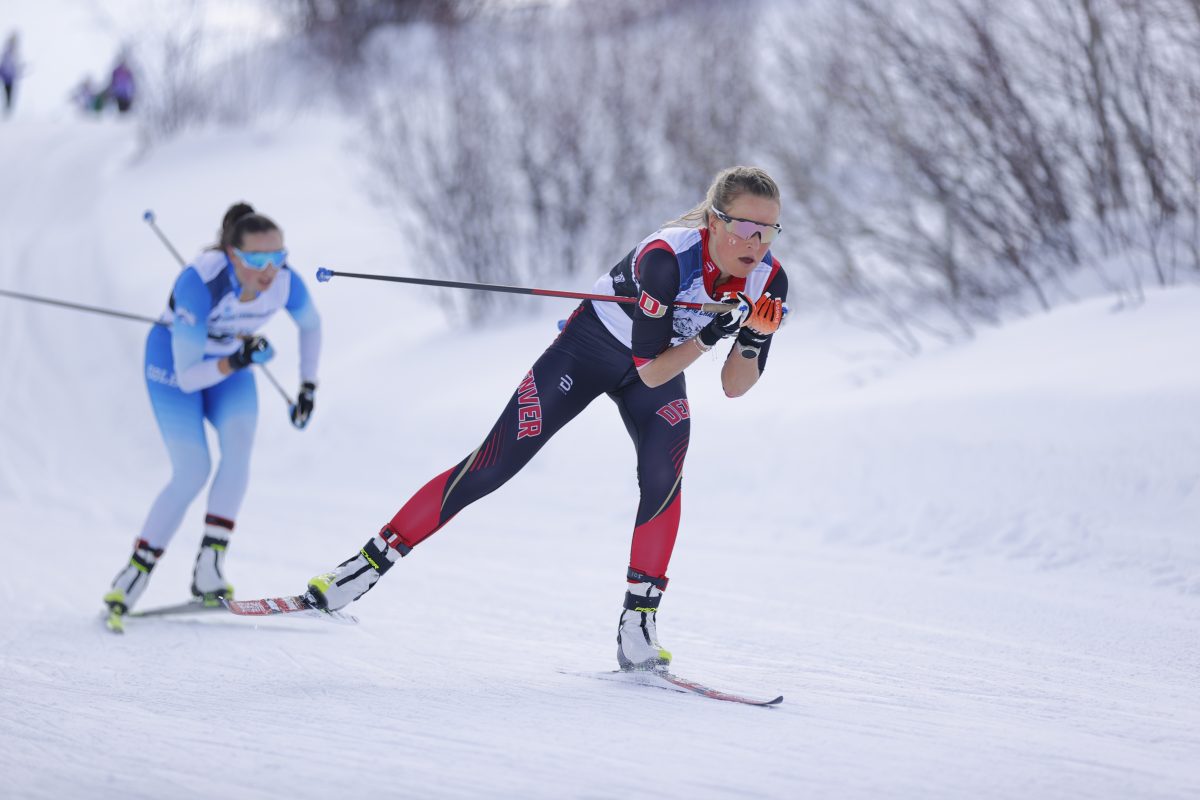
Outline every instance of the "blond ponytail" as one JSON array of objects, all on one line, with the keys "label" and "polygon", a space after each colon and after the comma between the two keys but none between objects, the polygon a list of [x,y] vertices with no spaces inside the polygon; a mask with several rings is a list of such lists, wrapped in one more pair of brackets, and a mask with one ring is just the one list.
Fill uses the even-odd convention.
[{"label": "blond ponytail", "polygon": [[663,227],[683,227],[700,228],[708,225],[708,214],[714,206],[725,211],[740,195],[749,194],[779,202],[780,194],[777,184],[764,170],[756,167],[734,166],[723,170],[717,175],[708,190],[704,200],[685,214],[668,223]]}]

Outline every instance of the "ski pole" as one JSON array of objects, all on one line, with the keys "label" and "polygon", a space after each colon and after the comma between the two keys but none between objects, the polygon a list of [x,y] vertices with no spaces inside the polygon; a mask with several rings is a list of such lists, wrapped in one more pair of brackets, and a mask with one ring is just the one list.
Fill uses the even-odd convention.
[{"label": "ski pole", "polygon": [[155,215],[152,210],[148,210],[143,213],[143,218],[162,243],[172,254],[179,264],[181,269],[186,266],[186,262],[180,254],[157,225]]},{"label": "ski pole", "polygon": [[41,303],[126,319],[154,324],[164,324],[155,319],[150,317],[119,311],[38,296],[8,290],[0,289],[0,295],[33,302]]},{"label": "ski pole", "polygon": [[279,393],[283,398],[290,408],[295,405],[284,389],[269,370],[262,364],[257,364],[264,374],[275,387]]},{"label": "ski pole", "polygon": [[[186,267],[186,262],[157,225],[155,213],[151,210],[146,210],[143,215],[143,219],[154,232],[162,243],[172,254],[182,269]],[[294,403],[290,397],[264,364],[256,364],[278,391],[290,408]]]},{"label": "ski pole", "polygon": [[[346,272],[332,270],[325,268],[318,268],[316,275],[318,282],[327,282],[334,277],[344,277],[431,286],[542,296],[632,304],[639,304],[640,298],[635,297],[626,297],[546,289],[519,287],[481,283]],[[717,314],[726,312],[735,306],[724,303],[706,303],[674,302],[669,305]]]},{"label": "ski pole", "polygon": [[[158,324],[170,327],[159,320],[146,316],[65,301],[17,292],[0,288],[0,295],[22,300],[56,306],[152,324]],[[292,405],[283,387],[279,384],[271,373],[264,369],[263,372],[284,398]]]}]

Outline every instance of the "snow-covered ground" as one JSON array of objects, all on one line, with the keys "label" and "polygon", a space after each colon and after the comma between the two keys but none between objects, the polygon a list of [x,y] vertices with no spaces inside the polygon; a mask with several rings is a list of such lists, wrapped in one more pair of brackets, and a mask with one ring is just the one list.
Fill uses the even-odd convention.
[{"label": "snow-covered ground", "polygon": [[[693,422],[682,526],[659,628],[681,674],[732,690],[787,697],[778,709],[749,708],[586,676],[615,666],[615,632],[636,498],[632,451],[615,410],[598,400],[505,488],[462,513],[354,606],[358,627],[216,616],[130,621],[124,638],[103,629],[100,601],[169,470],[140,374],[145,325],[0,298],[0,604],[0,796],[9,797],[894,797],[1196,797],[1200,785],[1200,287],[1151,292],[1142,308],[1119,310],[1097,297],[909,361],[818,313],[798,318],[779,335],[764,382],[740,401],[721,394],[715,357],[689,372]],[[447,325],[421,288],[310,279],[317,266],[404,273],[414,268],[386,213],[368,204],[350,123],[317,115],[289,125],[197,132],[137,158],[131,125],[28,112],[0,125],[0,287],[155,316],[177,268],[140,219],[147,207],[186,254],[208,243],[227,204],[244,197],[277,219],[326,321],[324,360],[313,425],[294,432],[272,387],[260,380],[261,413],[251,486],[229,557],[230,576],[242,597],[292,592],[357,549],[426,480],[473,449],[571,304],[549,299],[537,317],[477,331]],[[204,512],[194,505],[141,603],[146,607],[185,599]],[[266,330],[280,352],[272,372],[295,392],[295,331],[282,315]],[[593,255],[599,272],[631,244]]]}]

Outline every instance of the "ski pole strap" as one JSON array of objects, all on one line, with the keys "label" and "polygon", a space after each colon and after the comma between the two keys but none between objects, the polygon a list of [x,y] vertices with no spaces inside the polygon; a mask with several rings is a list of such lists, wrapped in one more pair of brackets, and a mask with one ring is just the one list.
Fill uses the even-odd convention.
[{"label": "ski pole strap", "polygon": [[668,579],[664,577],[653,577],[630,567],[627,573],[627,581],[631,583],[650,583],[656,587],[661,591],[665,591],[668,583]]}]

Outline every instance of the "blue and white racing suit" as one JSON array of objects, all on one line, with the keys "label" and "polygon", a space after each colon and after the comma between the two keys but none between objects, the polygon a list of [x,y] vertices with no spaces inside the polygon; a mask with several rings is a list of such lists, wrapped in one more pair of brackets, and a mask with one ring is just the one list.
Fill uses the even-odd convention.
[{"label": "blue and white racing suit", "polygon": [[145,356],[145,377],[152,406],[172,463],[172,478],[154,501],[139,537],[155,549],[165,548],[177,530],[190,503],[201,491],[212,468],[203,425],[206,418],[217,431],[221,458],[209,492],[207,511],[210,520],[231,529],[245,494],[257,415],[257,396],[252,369],[244,369],[222,376],[217,361],[238,351],[242,336],[258,331],[281,307],[287,310],[299,328],[301,381],[316,381],[321,339],[320,319],[300,276],[285,266],[268,289],[246,303],[239,300],[242,290],[233,267],[222,250],[207,250],[182,272],[176,281],[167,309],[148,335]]}]

